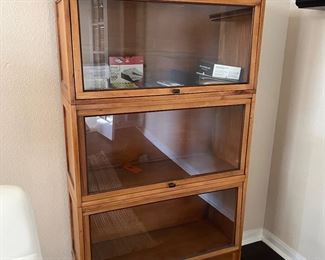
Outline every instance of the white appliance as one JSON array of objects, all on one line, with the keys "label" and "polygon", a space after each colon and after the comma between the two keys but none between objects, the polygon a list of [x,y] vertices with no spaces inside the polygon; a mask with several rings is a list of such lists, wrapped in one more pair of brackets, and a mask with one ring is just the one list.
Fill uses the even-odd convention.
[{"label": "white appliance", "polygon": [[16,186],[0,185],[0,260],[42,260],[38,236],[35,221],[31,204],[26,193],[20,188]]}]

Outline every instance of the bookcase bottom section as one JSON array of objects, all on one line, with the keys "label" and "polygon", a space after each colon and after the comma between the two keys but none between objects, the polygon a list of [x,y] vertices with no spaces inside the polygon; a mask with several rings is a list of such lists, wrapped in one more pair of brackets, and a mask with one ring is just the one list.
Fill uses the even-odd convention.
[{"label": "bookcase bottom section", "polygon": [[70,199],[73,225],[74,245],[76,260],[94,260],[121,259],[144,260],[149,259],[174,260],[187,259],[196,260],[200,259],[233,260],[239,260],[239,254],[234,251],[239,249],[242,203],[242,184],[221,189],[216,187],[216,191],[208,192],[155,202],[137,205],[130,207],[90,214],[82,213],[82,208],[78,208]]},{"label": "bookcase bottom section", "polygon": [[89,238],[90,244],[88,248],[92,260],[117,259],[130,259],[134,260],[153,259],[161,259],[176,260],[194,257],[222,249],[235,246],[237,221],[237,217],[240,207],[237,206],[239,197],[238,187],[229,189],[189,196],[116,210],[91,215],[86,218],[89,222]]}]

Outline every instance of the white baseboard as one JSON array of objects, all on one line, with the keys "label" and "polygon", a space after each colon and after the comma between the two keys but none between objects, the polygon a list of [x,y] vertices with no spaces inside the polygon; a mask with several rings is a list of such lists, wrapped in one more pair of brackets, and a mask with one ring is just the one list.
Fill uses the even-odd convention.
[{"label": "white baseboard", "polygon": [[263,237],[263,229],[256,229],[252,230],[244,231],[243,236],[242,246],[243,245],[245,245],[260,241],[262,241]]},{"label": "white baseboard", "polygon": [[263,231],[263,242],[266,244],[276,252],[282,257],[287,260],[306,260],[306,258],[304,257],[295,250],[289,246],[276,236],[272,233],[265,229]]},{"label": "white baseboard", "polygon": [[252,230],[244,231],[242,245],[246,245],[252,243],[260,241],[262,241],[271,248],[282,257],[286,260],[306,260],[306,258],[304,257],[295,250],[290,247],[276,236],[272,233],[265,229],[254,229],[256,230]]}]

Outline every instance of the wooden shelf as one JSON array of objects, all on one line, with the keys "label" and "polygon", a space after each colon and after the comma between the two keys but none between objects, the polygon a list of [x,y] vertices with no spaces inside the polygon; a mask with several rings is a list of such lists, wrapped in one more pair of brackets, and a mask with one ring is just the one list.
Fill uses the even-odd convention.
[{"label": "wooden shelf", "polygon": [[236,9],[223,12],[216,13],[209,16],[210,20],[213,21],[218,21],[230,18],[235,18],[235,17],[247,15],[250,16],[252,15],[250,8],[245,7],[247,8]]},{"label": "wooden shelf", "polygon": [[183,178],[188,177],[188,174],[170,160],[164,160],[162,161],[150,162],[135,165],[137,168],[141,169],[142,173],[134,173],[130,172],[123,167],[113,168],[105,168],[98,170],[94,170],[90,171],[89,176],[89,193],[103,192],[117,189],[133,187],[149,184],[168,181],[169,180],[175,180]]},{"label": "wooden shelf", "polygon": [[[142,133],[135,128],[122,129],[121,136],[122,140],[126,136],[131,136],[136,139],[136,143],[139,143],[143,145],[142,155],[138,152],[137,156],[141,158],[141,156],[146,158],[145,162],[134,161],[134,156],[130,150],[124,150],[124,153],[119,155],[115,152],[114,143],[104,136],[96,132],[87,133],[87,147],[90,151],[88,155],[88,192],[91,194],[110,191],[123,188],[127,188],[186,178],[200,174],[215,172],[221,172],[234,169],[234,166],[223,160],[217,158],[211,153],[189,154],[191,155],[174,158],[170,158],[149,141]],[[135,167],[141,172],[133,172],[127,169],[128,166]],[[129,158],[129,161],[126,160],[122,161],[118,158],[120,157]],[[137,151],[132,152],[137,154]]]},{"label": "wooden shelf", "polygon": [[230,253],[222,255],[220,255],[213,257],[208,258],[208,260],[231,260],[238,259],[238,253],[236,252],[234,253]]},{"label": "wooden shelf", "polygon": [[[206,248],[220,249],[231,245],[231,243],[227,237],[210,221],[206,219],[202,219],[202,220],[185,224],[179,226],[162,229],[113,240],[96,243],[92,245],[93,249],[93,259],[97,260],[110,259],[128,259],[132,260],[155,259],[163,259],[176,260],[194,256],[197,253],[205,253]],[[117,256],[123,252],[131,252],[121,256]]]},{"label": "wooden shelf", "polygon": [[[232,245],[234,236],[235,225],[234,221],[220,212],[215,202],[225,195],[224,191],[214,193],[197,195],[139,206],[92,215],[90,219],[90,225],[92,245],[92,255],[94,260],[113,259],[154,259],[158,257],[160,259],[182,259],[206,253],[224,248]],[[229,210],[235,210],[235,204],[229,203]],[[228,204],[231,199],[228,196]]]}]

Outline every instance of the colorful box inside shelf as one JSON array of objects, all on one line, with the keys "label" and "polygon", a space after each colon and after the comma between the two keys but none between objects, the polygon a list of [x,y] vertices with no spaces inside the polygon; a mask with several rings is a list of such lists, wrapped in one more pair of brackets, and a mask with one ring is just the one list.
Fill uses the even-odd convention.
[{"label": "colorful box inside shelf", "polygon": [[119,88],[130,88],[134,87],[135,88],[143,86],[144,71],[143,67],[144,67],[144,56],[130,56],[128,57],[109,57],[110,71],[110,82],[112,87]]}]

